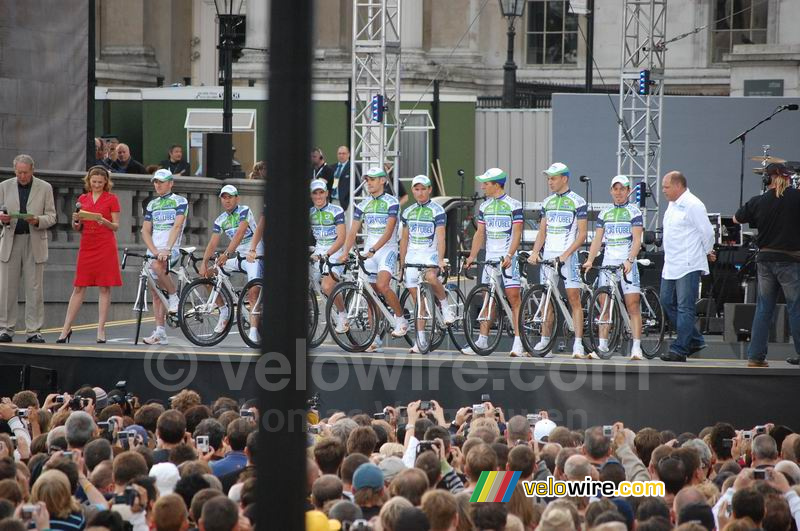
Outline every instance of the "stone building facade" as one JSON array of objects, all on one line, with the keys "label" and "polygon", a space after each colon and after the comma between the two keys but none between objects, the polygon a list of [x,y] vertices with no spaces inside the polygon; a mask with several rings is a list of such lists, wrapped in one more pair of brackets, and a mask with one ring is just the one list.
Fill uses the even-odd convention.
[{"label": "stone building facade", "polygon": [[[708,27],[668,45],[666,82],[673,91],[689,94],[741,95],[754,94],[768,85],[786,96],[800,95],[800,33],[795,25],[800,18],[800,2],[793,0],[669,0],[667,12],[667,35],[669,39],[702,26]],[[216,19],[214,0],[97,0],[97,75],[100,86],[149,86],[177,84],[217,85]],[[506,23],[495,0],[402,0],[403,85],[424,87],[437,72],[448,86],[463,88],[477,95],[500,95],[506,54]],[[519,80],[583,85],[587,53],[585,39],[587,16],[570,13],[566,0],[528,0],[524,16],[516,24],[515,54]],[[315,61],[315,90],[322,92],[344,91],[351,72],[352,0],[316,0]],[[600,71],[594,74],[594,86],[618,84],[623,0],[595,0],[594,56]],[[268,29],[270,0],[242,0],[242,11],[246,16],[246,47],[250,47],[233,68],[238,85],[265,83],[269,41]],[[587,3],[573,0],[574,7]]]}]

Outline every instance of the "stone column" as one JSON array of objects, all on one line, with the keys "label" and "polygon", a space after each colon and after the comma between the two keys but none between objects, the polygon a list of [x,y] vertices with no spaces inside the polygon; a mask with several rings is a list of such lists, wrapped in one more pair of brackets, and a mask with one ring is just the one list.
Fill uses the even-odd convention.
[{"label": "stone column", "polygon": [[[246,47],[266,49],[269,45],[269,27],[271,0],[247,0],[244,10],[246,15]],[[266,84],[266,64],[268,60],[268,53],[260,50],[244,50],[241,58],[233,66],[233,76],[236,83],[246,85],[251,79],[257,84]]]},{"label": "stone column", "polygon": [[131,86],[155,86],[159,69],[153,48],[145,43],[146,39],[145,25],[147,20],[145,9],[144,0],[104,0],[100,5],[97,25],[100,35],[100,46],[96,66],[96,73],[99,85],[104,86],[120,85]]},{"label": "stone column", "polygon": [[218,82],[218,53],[216,48],[218,31],[214,0],[193,0],[192,9],[192,34],[190,55],[192,83],[194,85],[216,86]]}]

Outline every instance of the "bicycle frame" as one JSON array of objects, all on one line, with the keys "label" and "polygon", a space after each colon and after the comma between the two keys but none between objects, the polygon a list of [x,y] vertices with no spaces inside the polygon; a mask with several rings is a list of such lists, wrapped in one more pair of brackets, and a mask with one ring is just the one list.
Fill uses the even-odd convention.
[{"label": "bicycle frame", "polygon": [[[622,317],[626,333],[631,335],[633,331],[629,315],[628,313],[624,298],[619,287],[620,278],[617,272],[618,268],[613,270],[606,270],[609,272],[612,295],[612,299],[611,303],[616,303],[620,309],[620,313]],[[608,311],[609,320],[613,310],[609,307],[604,309],[601,315],[605,315]],[[599,324],[610,324],[610,321],[600,320]],[[640,305],[643,297],[640,296]]]},{"label": "bicycle frame", "polygon": [[[552,274],[546,275],[547,294],[545,304],[534,316],[534,320],[538,320],[545,321],[542,317],[538,315],[540,311],[545,315],[547,314],[550,298],[554,299],[562,315],[569,330],[574,333],[575,329],[574,322],[571,311],[565,302],[557,282],[553,281]],[[581,280],[580,290],[591,292],[591,288],[586,283]],[[553,266],[547,263],[542,263],[540,267],[546,267],[554,272],[558,273]],[[556,322],[554,318],[553,325],[555,328]],[[556,330],[551,330],[552,334]]]},{"label": "bicycle frame", "polygon": [[395,316],[380,299],[369,281],[365,281],[363,276],[369,274],[364,267],[364,258],[359,255],[359,271],[356,272],[355,282],[358,296],[354,299],[355,306],[350,306],[347,310],[347,318],[351,319],[356,317],[361,307],[361,301],[359,300],[363,295],[364,292],[376,305],[385,319],[390,322],[394,322]]},{"label": "bicycle frame", "polygon": [[[419,269],[420,273],[418,284],[415,288],[411,288],[405,287],[411,292],[416,291],[415,300],[416,304],[419,304],[420,298],[420,290],[423,285],[430,285],[430,283],[426,277],[426,269],[434,269],[439,270],[438,266],[421,264],[404,264],[405,268]],[[421,309],[425,319],[429,319],[432,314],[433,316],[435,325],[441,325],[441,328],[447,328],[444,325],[444,320],[438,305],[434,305],[433,312],[426,306]]]},{"label": "bicycle frame", "polygon": [[[501,277],[510,278],[504,275],[499,261],[488,261],[484,263],[484,267],[489,269],[489,294],[485,298],[477,319],[479,321],[491,321],[493,301],[495,293],[499,293],[500,304],[505,316],[512,322],[512,331],[514,328],[513,319],[513,312],[505,296],[504,290],[501,285]],[[520,292],[521,294],[528,289],[528,284],[526,275],[520,273]],[[520,259],[516,257],[513,259]]]},{"label": "bicycle frame", "polygon": [[[624,325],[624,332],[630,336],[634,333],[623,295],[619,287],[620,280],[619,275],[620,266],[615,266],[613,270],[605,268],[609,273],[612,292],[613,297],[612,302],[616,302],[620,310]],[[644,304],[647,308],[648,315],[654,312],[642,291],[640,294],[640,314],[644,314],[641,310],[641,305]],[[611,308],[604,308],[601,315],[605,315],[607,311],[610,319],[611,312]],[[649,265],[643,263],[637,259],[637,264],[644,265]],[[611,324],[608,322],[604,321],[600,321],[600,324]],[[644,328],[644,321],[642,325]],[[604,267],[599,268],[604,269]]]},{"label": "bicycle frame", "polygon": [[[143,260],[139,278],[139,286],[133,308],[134,311],[138,311],[141,307],[143,312],[148,312],[147,297],[148,290],[141,291],[141,282],[144,281],[158,297],[164,306],[168,306],[168,299],[163,295],[162,290],[157,284],[150,274],[148,264],[154,258],[150,257]],[[174,273],[177,277],[177,292],[180,293],[182,287],[188,284],[191,280],[186,273],[185,266],[181,263],[177,269],[173,270],[167,270],[167,273]],[[145,300],[139,300],[142,296]]]},{"label": "bicycle frame", "polygon": [[[484,297],[484,302],[478,315],[477,321],[492,321],[491,317],[495,298],[494,295],[499,292],[500,282],[500,277],[503,273],[498,264],[485,263],[485,267],[489,269],[489,295]],[[506,317],[513,318],[513,312],[503,292],[501,296],[497,297],[500,301],[500,305]]]}]

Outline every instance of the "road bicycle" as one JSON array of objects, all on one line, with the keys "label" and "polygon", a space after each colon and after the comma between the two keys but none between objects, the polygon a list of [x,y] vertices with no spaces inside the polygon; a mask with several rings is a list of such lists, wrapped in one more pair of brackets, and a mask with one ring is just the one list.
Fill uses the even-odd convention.
[{"label": "road bicycle", "polygon": [[[566,280],[561,271],[563,264],[556,258],[551,260],[543,260],[538,262],[540,266],[546,268],[545,283],[533,286],[523,294],[519,325],[524,347],[530,354],[542,357],[548,356],[555,345],[559,329],[562,330],[567,347],[575,332],[575,325],[567,297],[562,293],[557,279]],[[592,352],[592,345],[587,336],[588,310],[593,289],[581,278],[580,287],[580,299],[583,312],[584,334],[582,343],[586,352]]]},{"label": "road bicycle", "polygon": [[[441,270],[438,266],[407,263],[403,265],[405,269],[416,269],[420,271],[418,286],[414,288],[406,288],[400,298],[400,302],[410,326],[409,332],[405,337],[410,346],[416,345],[422,355],[438,349],[448,334],[458,350],[462,348],[458,341],[465,306],[463,294],[455,284],[447,283],[448,271],[447,259],[446,264],[445,270]],[[425,272],[430,269],[436,270],[443,283],[446,296],[446,303],[455,317],[454,323],[446,324],[440,307],[440,303],[434,295],[433,289],[426,277]],[[416,290],[416,304],[412,294]]]},{"label": "road bicycle", "polygon": [[[187,339],[197,346],[214,346],[226,338],[235,320],[239,322],[237,316],[241,314],[240,300],[243,294],[253,295],[252,301],[258,301],[257,307],[249,309],[246,314],[247,321],[254,311],[260,314],[262,289],[255,293],[251,293],[256,283],[248,283],[241,289],[235,289],[230,279],[232,273],[243,273],[241,265],[246,258],[237,252],[229,258],[237,260],[238,271],[228,272],[216,265],[217,253],[209,270],[214,276],[207,278],[196,278],[181,293],[179,305],[180,326]],[[248,340],[243,324],[239,323],[238,327],[241,335],[250,346],[259,345]],[[226,307],[230,310],[228,318],[222,322],[221,310]]]},{"label": "road bicycle", "polygon": [[375,291],[369,280],[370,274],[366,271],[364,263],[368,258],[360,254],[356,254],[358,269],[357,267],[353,280],[339,283],[328,298],[325,311],[328,323],[335,323],[337,318],[334,314],[340,311],[333,302],[338,299],[344,303],[344,319],[343,326],[331,329],[331,336],[340,347],[349,352],[363,352],[372,344],[376,337],[383,334],[389,327],[389,323],[395,323],[395,315],[385,302],[382,296]]},{"label": "road bicycle", "polygon": [[[488,269],[489,282],[485,284],[478,283],[470,292],[466,298],[463,324],[465,339],[475,353],[482,356],[488,356],[497,349],[504,331],[510,336],[514,336],[513,313],[504,291],[501,277],[509,280],[513,277],[506,274],[502,268],[500,259],[474,262],[474,264]],[[528,284],[524,264],[529,256],[528,252],[520,252],[516,258],[519,262],[520,272],[521,294],[527,291]],[[481,325],[488,322],[488,340],[486,346],[479,346],[478,339],[481,334]]]},{"label": "road bicycle", "polygon": [[[136,321],[134,345],[138,345],[141,328],[143,313],[148,311],[147,296],[149,286],[163,304],[165,308],[169,308],[168,294],[165,290],[159,287],[152,275],[149,266],[150,262],[158,260],[153,256],[133,252],[126,248],[124,248],[121,269],[125,269],[129,257],[141,258],[142,262],[133,310],[136,314]],[[194,255],[196,247],[184,247],[179,249],[180,258],[175,269],[171,268],[170,260],[166,260],[167,273],[175,276],[176,293],[180,295],[185,287],[191,283],[192,279],[187,272],[187,262],[190,263],[196,274],[198,275],[197,262],[201,260]],[[179,314],[167,312],[166,323],[170,328],[177,328],[180,324]]]},{"label": "road bicycle", "polygon": [[[603,359],[609,359],[624,341],[632,340],[633,334],[631,322],[620,286],[619,272],[622,271],[623,281],[630,284],[622,265],[593,267],[599,271],[607,271],[610,278],[610,285],[598,288],[594,291],[589,314],[589,336],[596,354]],[[665,327],[665,314],[657,293],[652,287],[645,287],[641,289],[640,310],[642,322],[641,341],[642,354],[650,360],[656,357],[664,341]],[[599,349],[599,337],[608,338],[608,349]],[[645,268],[652,263],[647,259],[640,259],[635,262]]]}]

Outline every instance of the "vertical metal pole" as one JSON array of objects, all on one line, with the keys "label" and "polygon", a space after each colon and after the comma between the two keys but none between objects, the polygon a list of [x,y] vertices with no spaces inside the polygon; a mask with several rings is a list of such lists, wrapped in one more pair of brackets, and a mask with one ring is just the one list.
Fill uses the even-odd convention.
[{"label": "vertical metal pole", "polygon": [[587,6],[588,12],[587,17],[586,48],[585,86],[585,91],[588,93],[592,92],[593,86],[593,58],[594,36],[594,0],[587,0]]},{"label": "vertical metal pole", "polygon": [[230,33],[232,29],[230,26],[231,20],[220,21],[223,26],[223,49],[224,65],[223,76],[224,80],[223,105],[223,133],[232,133],[232,72],[233,52],[232,47],[233,43]]},{"label": "vertical metal pole", "polygon": [[[292,531],[305,530],[304,505],[306,485],[306,431],[304,426],[306,406],[305,376],[307,372],[306,327],[308,272],[306,267],[286,267],[286,264],[306,264],[309,223],[307,211],[308,183],[305,179],[269,179],[270,191],[264,195],[266,217],[264,279],[265,305],[261,364],[265,362],[265,380],[282,384],[259,389],[260,429],[258,444],[258,476],[259,520],[265,528]],[[267,117],[267,139],[266,144],[268,175],[305,175],[311,144],[311,80],[313,13],[312,0],[271,1],[269,81],[270,112]]]},{"label": "vertical metal pole", "polygon": [[[352,130],[352,126],[350,120],[351,107],[353,103],[352,95],[353,79],[349,77],[348,81],[347,98],[345,103],[347,115],[346,126],[346,141],[345,145],[347,145],[349,150],[351,148]],[[351,151],[351,176],[352,174],[352,149]]]},{"label": "vertical metal pole", "polygon": [[[440,110],[440,91],[439,80],[435,80],[433,87],[432,117],[433,127],[433,131],[432,154],[434,163],[440,159],[440,118],[439,114]],[[444,179],[443,174],[440,178]],[[429,170],[426,167],[426,172]]]},{"label": "vertical metal pole", "polygon": [[514,38],[515,36],[514,17],[508,17],[507,44],[507,60],[503,67],[504,71],[503,96],[503,108],[516,108],[516,65],[514,62]]},{"label": "vertical metal pole", "polygon": [[94,163],[95,157],[95,146],[94,142],[95,134],[95,100],[96,74],[95,66],[96,58],[95,42],[96,36],[96,31],[95,0],[88,0],[88,44],[87,77],[87,116],[86,161],[86,167],[90,166]]}]

